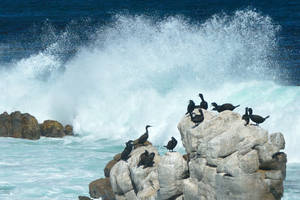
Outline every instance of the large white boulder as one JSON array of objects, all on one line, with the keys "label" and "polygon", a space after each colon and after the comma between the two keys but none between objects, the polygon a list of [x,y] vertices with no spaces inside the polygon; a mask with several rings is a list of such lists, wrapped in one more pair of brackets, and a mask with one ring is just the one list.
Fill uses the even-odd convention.
[{"label": "large white boulder", "polygon": [[180,153],[176,152],[167,152],[163,157],[162,155],[160,162],[158,166],[158,176],[160,188],[158,192],[158,199],[164,200],[165,199],[169,199],[177,196],[183,193],[183,181],[186,177],[187,179],[188,172],[188,168],[186,160],[183,157]]}]

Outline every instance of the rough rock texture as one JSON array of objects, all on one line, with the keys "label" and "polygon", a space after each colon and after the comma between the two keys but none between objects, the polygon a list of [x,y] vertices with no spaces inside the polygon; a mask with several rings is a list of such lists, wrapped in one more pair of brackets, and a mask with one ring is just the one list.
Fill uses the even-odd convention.
[{"label": "rough rock texture", "polygon": [[[229,111],[225,111],[218,114],[203,110],[205,120],[197,126],[191,121],[189,116],[185,115],[178,125],[182,141],[187,153],[183,156],[177,152],[168,152],[162,156],[158,155],[156,148],[149,143],[142,145],[136,145],[127,162],[120,160],[120,154],[116,155],[113,160],[106,165],[104,172],[106,177],[105,181],[110,180],[111,188],[107,190],[113,192],[115,200],[229,200],[280,200],[283,194],[283,181],[286,175],[286,166],[287,158],[286,154],[280,151],[285,148],[284,136],[280,133],[274,133],[269,135],[267,131],[259,127],[250,125],[245,126],[239,114]],[[153,167],[143,168],[142,166],[137,167],[140,156],[145,150],[155,153],[155,163]],[[94,198],[103,197],[103,191],[91,193]],[[102,186],[101,191],[106,189]],[[111,198],[105,195],[105,198]]]},{"label": "rough rock texture", "polygon": [[62,124],[57,121],[53,120],[45,120],[41,126],[40,125],[41,131],[41,135],[47,137],[64,137],[66,135],[64,131],[64,126],[63,128]]},{"label": "rough rock texture", "polygon": [[183,157],[180,153],[176,152],[167,152],[164,157],[163,155],[158,166],[158,174],[159,184],[160,188],[158,192],[158,199],[173,199],[178,196],[183,194],[183,183],[184,179],[188,177],[188,168],[186,160]]},{"label": "rough rock texture", "polygon": [[[121,160],[115,164],[112,168],[110,172],[110,180],[112,185],[112,189],[116,195],[116,199],[138,199],[145,200],[156,199],[157,191],[159,188],[158,176],[157,167],[160,160],[160,157],[155,147],[151,145],[141,146],[135,149],[130,153],[131,157],[126,161]],[[155,152],[154,163],[154,167],[148,167],[144,169],[143,166],[137,167],[141,154],[145,152],[146,149],[150,152],[148,153]]]},{"label": "rough rock texture", "polygon": [[190,178],[184,181],[183,191],[184,199],[207,199],[238,200],[280,199],[283,194],[283,180],[285,179],[286,161],[286,154],[279,151],[285,147],[284,136],[280,133],[275,133],[268,136],[268,132],[259,127],[250,125],[244,127],[244,122],[239,114],[229,111],[225,111],[215,115],[208,111],[204,111],[205,120],[199,126],[195,127],[188,116],[185,116],[178,125],[184,147],[190,155],[189,170]]},{"label": "rough rock texture", "polygon": [[89,193],[92,198],[97,198],[101,197],[102,199],[103,200],[114,200],[115,198],[113,191],[112,191],[110,182],[109,178],[102,178],[94,181],[89,184]]},{"label": "rough rock texture", "polygon": [[78,199],[81,200],[93,200],[91,198],[84,196],[78,196]]},{"label": "rough rock texture", "polygon": [[40,129],[37,121],[34,117],[27,113],[23,114],[21,112],[17,111],[15,112],[14,112],[9,115],[9,114],[5,112],[0,115],[0,136],[5,137],[7,137],[22,138],[35,140],[40,138]]},{"label": "rough rock texture", "polygon": [[67,125],[64,127],[64,131],[65,135],[73,136],[74,135],[73,131],[73,127],[71,125]]}]

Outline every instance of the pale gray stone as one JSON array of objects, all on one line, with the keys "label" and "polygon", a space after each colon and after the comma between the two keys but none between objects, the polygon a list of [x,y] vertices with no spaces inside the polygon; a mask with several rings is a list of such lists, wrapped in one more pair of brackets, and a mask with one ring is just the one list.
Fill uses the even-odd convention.
[{"label": "pale gray stone", "polygon": [[130,191],[125,194],[125,198],[128,200],[138,200],[138,199],[134,191],[135,190],[132,190]]},{"label": "pale gray stone", "polygon": [[133,189],[133,188],[130,176],[129,166],[127,162],[121,160],[112,167],[110,174],[110,180],[113,192],[116,194],[121,194],[121,195],[126,193]]},{"label": "pale gray stone", "polygon": [[280,149],[284,149],[285,147],[285,142],[284,137],[282,133],[278,132],[279,133],[274,133],[270,135],[270,142],[274,145],[275,145]]},{"label": "pale gray stone", "polygon": [[183,182],[183,186],[184,190],[183,192],[184,200],[195,200],[199,198],[198,185],[197,181],[196,179],[188,178],[190,179],[185,179]]},{"label": "pale gray stone", "polygon": [[160,187],[159,191],[158,192],[158,198],[162,200],[171,198],[172,197],[176,196],[183,193],[183,179],[188,177],[186,177],[186,176],[188,169],[187,163],[183,158],[181,154],[177,152],[167,152],[161,159],[159,164],[158,167],[158,176]]}]

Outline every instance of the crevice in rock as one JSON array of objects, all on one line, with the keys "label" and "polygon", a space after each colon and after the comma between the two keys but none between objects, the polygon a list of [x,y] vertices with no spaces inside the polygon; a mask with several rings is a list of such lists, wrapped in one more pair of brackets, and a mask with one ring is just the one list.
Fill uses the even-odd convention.
[{"label": "crevice in rock", "polygon": [[209,167],[217,168],[217,165],[207,163],[206,165]]},{"label": "crevice in rock", "polygon": [[175,199],[182,195],[184,194],[182,193],[175,195],[167,199],[168,200],[177,200]]}]

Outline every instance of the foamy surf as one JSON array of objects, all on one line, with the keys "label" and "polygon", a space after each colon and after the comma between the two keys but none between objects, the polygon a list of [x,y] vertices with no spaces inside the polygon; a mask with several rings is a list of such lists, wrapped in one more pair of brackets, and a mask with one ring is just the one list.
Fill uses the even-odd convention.
[{"label": "foamy surf", "polygon": [[206,100],[210,102],[242,104],[236,111],[242,114],[246,106],[253,107],[255,114],[272,116],[261,126],[272,132],[282,131],[286,139],[286,151],[289,157],[289,162],[298,162],[297,153],[300,150],[296,142],[299,137],[299,105],[296,101],[300,96],[299,87],[280,86],[274,82],[280,72],[276,58],[277,50],[276,35],[279,29],[268,16],[264,16],[253,10],[236,11],[232,16],[224,15],[215,15],[203,23],[193,24],[181,17],[172,17],[159,21],[143,16],[116,16],[114,23],[99,29],[91,38],[90,43],[83,47],[79,47],[78,53],[67,62],[63,61],[57,53],[63,52],[65,43],[61,42],[65,37],[60,37],[44,51],[21,60],[10,63],[6,69],[1,71],[0,87],[2,92],[0,98],[0,110],[9,112],[19,110],[33,114],[41,121],[48,119],[56,119],[65,123],[72,123],[80,138],[73,138],[79,142],[91,142],[104,138],[125,140],[136,137],[143,133],[145,124],[150,124],[154,126],[150,133],[150,139],[153,143],[161,145],[172,136],[180,137],[176,127],[178,122],[185,112],[189,98],[199,102],[198,93],[203,93]]}]

